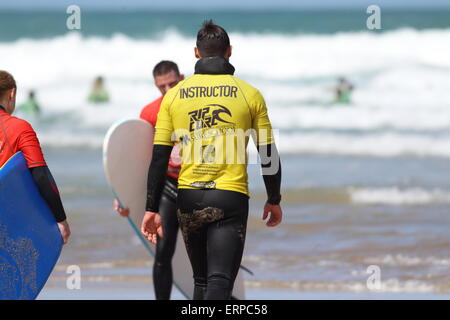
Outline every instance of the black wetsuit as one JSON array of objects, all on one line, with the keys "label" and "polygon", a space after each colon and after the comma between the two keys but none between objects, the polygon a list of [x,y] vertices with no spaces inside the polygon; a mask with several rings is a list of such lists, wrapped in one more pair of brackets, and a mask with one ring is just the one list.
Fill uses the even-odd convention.
[{"label": "black wetsuit", "polygon": [[[200,167],[193,162],[189,163],[183,162],[180,176],[177,206],[177,215],[193,270],[195,284],[194,299],[230,299],[235,280],[240,266],[245,242],[248,207],[247,185],[245,167],[240,167],[236,170],[239,164],[232,163],[228,169],[204,161]],[[271,129],[263,99],[258,91],[239,81],[248,91],[244,92],[236,87],[234,92],[228,83],[236,84],[239,80],[230,76],[235,70],[224,58],[216,57],[199,60],[196,66],[196,75],[199,74],[205,86],[217,79],[223,79],[224,85],[202,90],[199,86],[192,86],[201,94],[206,95],[211,94],[204,103],[186,101],[194,95],[194,91],[182,91],[184,85],[191,82],[188,78],[169,91],[164,98],[158,117],[152,160],[149,170],[148,181],[146,211],[158,212],[165,179],[165,174],[173,143],[171,139],[173,130],[182,129],[187,132],[194,127],[180,127],[187,122],[189,114],[194,126],[217,126],[221,123],[222,127],[231,124],[246,129],[250,124],[253,129]],[[271,135],[266,136],[257,134],[256,141],[262,161],[264,183],[266,187],[269,203],[276,204],[280,203],[281,166],[276,148]],[[215,95],[220,95],[214,88],[221,88],[230,95],[224,101],[232,111],[215,102]],[[198,137],[194,134],[179,137],[181,142],[194,146],[193,139]],[[230,116],[234,113],[236,117],[229,120],[222,119],[220,111]],[[199,105],[208,105],[199,111],[195,108]],[[227,75],[215,79],[215,75]],[[215,133],[229,132],[224,129]]]},{"label": "black wetsuit", "polygon": [[180,189],[178,199],[178,216],[187,250],[192,265],[195,284],[194,300],[203,300],[230,299],[234,282],[240,267],[245,241],[248,212],[248,196],[238,192],[223,190],[200,190]]},{"label": "black wetsuit", "polygon": [[39,167],[35,167],[30,169],[33,178],[42,196],[46,201],[57,222],[62,222],[66,220],[66,216],[58,190],[52,174],[47,166],[41,166]]},{"label": "black wetsuit", "polygon": [[176,246],[178,227],[178,221],[176,215],[177,183],[176,179],[167,176],[163,191],[159,205],[159,211],[163,224],[163,231],[164,237],[160,238],[158,235],[157,238],[155,261],[153,267],[153,278],[155,294],[157,300],[169,300],[170,298],[173,280],[172,261]]},{"label": "black wetsuit", "polygon": [[[230,299],[235,279],[240,266],[245,241],[248,212],[248,196],[242,193],[232,191],[211,189],[178,189],[177,208],[177,215],[193,270],[195,284],[194,299],[204,299],[225,300]],[[167,146],[154,145],[153,157],[149,172],[147,202],[146,211],[160,212],[163,222],[163,231],[167,236],[164,216],[171,221],[170,225],[175,229],[174,214],[170,215],[174,208],[166,194],[167,187],[164,183],[164,175],[172,148]],[[270,167],[271,163],[267,162],[263,167],[263,177],[268,196],[268,202],[272,204],[279,204],[280,200],[281,167],[273,174],[264,174],[265,167]],[[278,159],[278,154],[275,147],[272,145],[265,148],[266,155],[273,156]],[[176,238],[172,234],[166,237],[170,245],[176,245],[169,240]],[[164,261],[170,261],[171,257],[166,254]],[[161,238],[158,237],[157,247]]]}]

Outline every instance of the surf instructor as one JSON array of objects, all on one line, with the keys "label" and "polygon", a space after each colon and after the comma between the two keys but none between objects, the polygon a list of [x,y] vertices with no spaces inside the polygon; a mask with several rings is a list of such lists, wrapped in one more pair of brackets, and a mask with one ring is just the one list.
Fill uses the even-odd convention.
[{"label": "surf instructor", "polygon": [[195,66],[195,74],[179,83],[165,94],[158,116],[152,161],[149,169],[146,210],[140,231],[148,240],[155,243],[158,237],[165,237],[158,210],[164,183],[164,175],[174,142],[181,145],[182,165],[178,181],[177,214],[192,268],[195,286],[194,299],[206,299],[227,300],[231,298],[234,282],[240,266],[244,248],[249,206],[246,147],[251,134],[255,141],[261,158],[263,177],[268,197],[264,207],[263,220],[269,218],[266,226],[273,227],[282,221],[282,211],[280,205],[281,165],[275,145],[264,99],[258,90],[233,75],[235,70],[229,62],[232,50],[227,32],[210,20],[205,22],[197,34],[195,56],[199,59]]},{"label": "surf instructor", "polygon": [[[153,268],[153,280],[156,300],[166,300],[170,299],[171,291],[173,282],[172,261],[175,252],[177,236],[179,227],[176,215],[177,181],[180,169],[181,162],[179,157],[178,148],[174,148],[168,163],[165,185],[159,206],[159,211],[161,215],[165,237],[158,239],[156,246],[155,258]],[[171,61],[164,60],[155,65],[153,72],[154,81],[162,96],[145,106],[141,111],[140,118],[150,123],[155,127],[162,100],[167,91],[184,79],[184,75],[180,73],[177,64]],[[118,201],[114,200],[114,208],[121,216],[128,216],[130,211],[126,208],[120,208]]]},{"label": "surf instructor", "polygon": [[47,203],[56,220],[64,242],[66,244],[71,234],[69,225],[67,221],[65,212],[60,198],[58,189],[50,171],[44,159],[40,144],[35,132],[29,123],[24,120],[15,117],[11,115],[15,110],[16,96],[16,83],[12,75],[5,71],[0,71],[0,167],[4,165],[16,152],[22,151],[32,176],[42,196]]}]

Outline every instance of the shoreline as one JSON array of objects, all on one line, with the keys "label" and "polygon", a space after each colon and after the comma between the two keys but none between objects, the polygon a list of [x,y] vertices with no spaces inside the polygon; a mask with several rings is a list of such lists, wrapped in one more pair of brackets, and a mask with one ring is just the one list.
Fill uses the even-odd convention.
[{"label": "shoreline", "polygon": [[[284,290],[274,290],[266,289],[262,290],[248,289],[246,293],[247,300],[450,300],[450,294],[422,293],[388,293],[380,292],[376,293],[336,292],[324,292],[306,291]],[[152,285],[146,285],[146,287],[133,283],[131,287],[130,284],[122,284],[119,286],[104,285],[104,284],[94,287],[90,285],[78,290],[71,290],[52,287],[44,288],[39,295],[37,300],[154,300],[155,298]],[[171,300],[186,300],[175,288],[172,293]]]}]

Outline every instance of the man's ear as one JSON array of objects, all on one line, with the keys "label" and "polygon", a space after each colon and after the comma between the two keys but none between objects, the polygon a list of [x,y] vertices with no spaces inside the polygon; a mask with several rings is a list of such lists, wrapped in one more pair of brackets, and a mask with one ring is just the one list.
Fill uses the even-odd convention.
[{"label": "man's ear", "polygon": [[201,57],[199,53],[199,51],[197,47],[194,48],[195,57],[198,59],[202,58]]},{"label": "man's ear", "polygon": [[232,46],[230,45],[226,52],[226,54],[225,58],[228,59],[231,57],[232,53]]},{"label": "man's ear", "polygon": [[17,89],[15,88],[11,88],[13,89],[9,90],[8,97],[10,101],[9,100],[9,105],[5,106],[7,110],[7,113],[12,114],[14,114],[13,113],[15,109],[16,99],[16,95]]},{"label": "man's ear", "polygon": [[14,100],[16,96],[17,89],[16,88],[12,88],[10,91],[9,96],[10,100]]}]

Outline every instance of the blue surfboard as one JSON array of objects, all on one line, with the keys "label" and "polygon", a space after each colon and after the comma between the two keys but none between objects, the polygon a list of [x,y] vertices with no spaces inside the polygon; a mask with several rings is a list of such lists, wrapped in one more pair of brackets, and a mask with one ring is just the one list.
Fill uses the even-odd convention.
[{"label": "blue surfboard", "polygon": [[41,196],[28,168],[24,156],[19,151],[0,168],[0,300],[35,299],[45,284],[59,257],[63,243],[60,232],[54,217],[45,201]]}]

